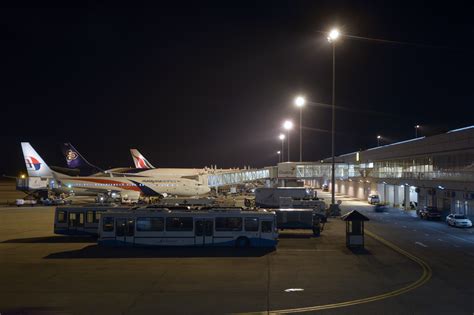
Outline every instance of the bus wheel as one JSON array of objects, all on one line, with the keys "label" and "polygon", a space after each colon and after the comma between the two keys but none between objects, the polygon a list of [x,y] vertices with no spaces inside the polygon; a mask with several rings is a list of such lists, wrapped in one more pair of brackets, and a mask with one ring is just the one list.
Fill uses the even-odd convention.
[{"label": "bus wheel", "polygon": [[246,237],[238,237],[236,241],[236,247],[241,248],[245,248],[250,246],[250,242],[248,238]]}]

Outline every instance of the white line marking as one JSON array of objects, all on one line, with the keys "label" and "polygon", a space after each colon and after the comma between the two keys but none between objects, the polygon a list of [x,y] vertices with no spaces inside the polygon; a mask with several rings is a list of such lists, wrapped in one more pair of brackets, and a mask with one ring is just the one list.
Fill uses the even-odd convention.
[{"label": "white line marking", "polygon": [[450,233],[443,232],[443,231],[431,228],[427,228],[427,229],[442,233],[447,235],[447,236],[455,238],[461,240],[465,242],[474,243],[473,241],[467,240],[457,236],[449,234]]},{"label": "white line marking", "polygon": [[414,243],[420,246],[425,247],[425,248],[428,247],[428,246],[420,242],[416,242]]},{"label": "white line marking", "polygon": [[300,292],[305,290],[301,288],[288,288],[290,289],[286,289],[283,291],[288,292]]},{"label": "white line marking", "polygon": [[403,228],[407,228],[407,226],[402,226]]},{"label": "white line marking", "polygon": [[443,242],[443,240],[441,239],[439,239],[437,240]]}]

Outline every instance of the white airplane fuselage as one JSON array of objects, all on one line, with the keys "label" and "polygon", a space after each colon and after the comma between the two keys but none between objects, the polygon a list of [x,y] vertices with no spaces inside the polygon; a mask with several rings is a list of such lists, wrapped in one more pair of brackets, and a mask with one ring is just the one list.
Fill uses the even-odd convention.
[{"label": "white airplane fuselage", "polygon": [[77,177],[62,176],[57,174],[56,178],[58,182],[58,189],[70,193],[77,195],[92,195],[100,193],[118,192],[122,194],[148,196],[172,195],[183,196],[199,196],[207,193],[211,190],[207,185],[203,185],[194,180],[182,178],[148,177],[134,177],[130,176],[116,177],[97,176]]}]

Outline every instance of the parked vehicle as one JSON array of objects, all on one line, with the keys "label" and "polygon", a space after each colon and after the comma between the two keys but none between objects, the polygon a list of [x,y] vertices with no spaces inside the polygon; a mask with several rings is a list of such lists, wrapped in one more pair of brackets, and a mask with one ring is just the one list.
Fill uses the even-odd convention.
[{"label": "parked vehicle", "polygon": [[446,217],[446,221],[448,225],[456,227],[472,227],[472,223],[470,219],[468,219],[465,215],[459,214],[451,214]]},{"label": "parked vehicle", "polygon": [[438,207],[427,206],[429,207],[424,207],[419,213],[421,219],[435,219],[440,220],[441,218],[441,212],[436,208]]},{"label": "parked vehicle", "polygon": [[25,197],[24,199],[16,199],[16,204],[18,207],[28,205],[33,206],[37,204],[37,200],[32,198]]},{"label": "parked vehicle", "polygon": [[368,199],[368,203],[371,204],[376,204],[380,203],[380,199],[379,195],[373,194],[374,195],[369,195]]},{"label": "parked vehicle", "polygon": [[325,185],[322,185],[322,191],[324,192],[328,192],[329,190],[329,186],[327,184],[323,184]]},{"label": "parked vehicle", "polygon": [[99,237],[98,241],[100,245],[123,246],[223,246],[246,247],[276,247],[278,235],[276,225],[276,212],[263,210],[253,211],[246,211],[234,209],[219,208],[192,211],[186,210],[171,210],[166,208],[156,209],[141,208],[136,210],[122,211],[110,210],[101,214],[99,224]]}]

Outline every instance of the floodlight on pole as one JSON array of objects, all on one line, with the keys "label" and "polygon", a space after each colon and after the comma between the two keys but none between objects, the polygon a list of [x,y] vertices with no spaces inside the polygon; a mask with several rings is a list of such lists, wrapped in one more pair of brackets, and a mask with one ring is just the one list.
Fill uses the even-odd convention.
[{"label": "floodlight on pole", "polygon": [[302,110],[306,102],[305,98],[303,96],[299,96],[295,98],[294,103],[300,110],[300,132],[300,162],[302,162]]},{"label": "floodlight on pole", "polygon": [[288,159],[288,163],[290,160],[290,130],[293,129],[293,122],[289,120],[286,120],[283,124],[283,128],[287,130],[287,139],[288,137],[287,143],[288,147],[287,149]]},{"label": "floodlight on pole", "polygon": [[285,136],[284,134],[280,134],[279,137],[279,138],[281,141],[281,149],[282,147],[281,152],[282,152],[281,157],[282,155],[281,159],[281,162],[283,162],[284,156],[284,144]]},{"label": "floodlight on pole", "polygon": [[279,163],[281,162],[281,151],[277,151],[277,152]]},{"label": "floodlight on pole", "polygon": [[335,70],[336,58],[335,51],[336,43],[339,37],[340,37],[340,33],[338,29],[334,28],[328,34],[327,40],[332,44],[332,107],[331,142],[331,151],[332,155],[331,164],[332,164],[331,171],[331,198],[330,211],[333,215],[337,215],[341,212],[338,204],[336,204],[335,197],[335,113],[335,106],[336,84],[335,86],[336,78],[336,74]]},{"label": "floodlight on pole", "polygon": [[420,127],[420,125],[415,125],[415,138],[419,137],[418,136],[418,130]]},{"label": "floodlight on pole", "polygon": [[377,137],[377,146],[380,146],[380,141],[382,137],[379,135]]}]

